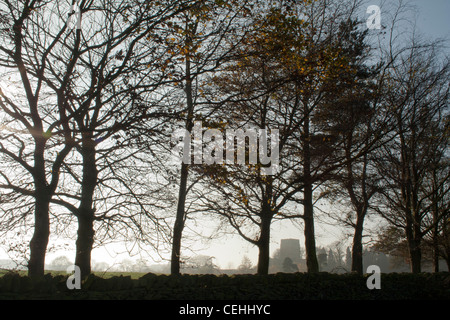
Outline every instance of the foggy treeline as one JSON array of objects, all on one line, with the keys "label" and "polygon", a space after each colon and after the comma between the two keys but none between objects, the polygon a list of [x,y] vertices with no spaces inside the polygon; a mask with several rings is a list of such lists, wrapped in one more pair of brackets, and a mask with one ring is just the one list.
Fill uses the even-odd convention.
[{"label": "foggy treeline", "polygon": [[[180,269],[183,274],[213,274],[220,275],[225,274],[229,275],[236,274],[256,274],[257,268],[248,256],[244,255],[240,261],[230,261],[223,267],[217,265],[215,257],[198,254],[185,260]],[[154,264],[151,260],[122,258],[113,263],[92,260],[90,269],[98,274],[106,274],[111,272],[130,273],[145,273],[170,274],[171,267],[169,262]],[[341,274],[351,272],[352,260],[351,247],[346,247],[340,242],[336,242],[326,247],[317,247],[320,272],[328,272]],[[363,254],[363,270],[367,270],[369,266],[377,265],[382,273],[407,272],[411,269],[407,258],[399,255],[391,255],[372,250],[364,249]],[[285,273],[306,272],[304,257],[300,251],[301,261],[295,261],[289,257],[284,257],[277,248],[271,256],[269,264],[269,273]],[[66,256],[58,256],[46,264],[46,270],[66,272],[74,263]],[[429,272],[433,270],[432,259],[423,259],[423,272]],[[0,260],[0,268],[18,268],[14,262]],[[442,271],[449,270],[442,259],[439,265]]]},{"label": "foggy treeline", "polygon": [[[306,272],[320,271],[320,253],[316,244],[315,224],[318,216],[326,216],[353,234],[347,262],[352,272],[363,273],[363,253],[367,248],[364,226],[369,215],[384,220],[372,249],[407,260],[413,273],[421,272],[424,258],[432,261],[437,272],[440,258],[450,264],[449,169],[449,59],[445,51],[446,42],[438,39],[424,39],[414,27],[410,11],[401,0],[381,8],[382,24],[365,13],[369,4],[355,0],[262,0],[230,1],[214,0],[192,1],[91,0],[73,1],[0,0],[0,214],[1,245],[8,251],[24,256],[30,277],[42,277],[51,239],[72,239],[76,249],[75,262],[84,277],[92,272],[92,249],[110,243],[130,242],[134,248],[162,255],[169,251],[171,274],[183,272],[183,258],[194,242],[206,241],[199,221],[206,221],[216,228],[210,236],[225,238],[233,232],[258,248],[258,260],[254,272],[261,274],[269,273],[271,225],[285,219],[301,224]],[[172,151],[181,141],[173,135],[179,128],[193,134],[194,150],[187,161],[179,162]],[[238,164],[239,153],[225,157],[224,144],[238,144],[249,140],[244,150],[245,164]],[[258,157],[253,160],[251,128],[267,129],[271,138],[259,136]],[[226,132],[237,133],[231,141],[223,138]],[[326,203],[329,209],[317,208],[318,203]]]}]

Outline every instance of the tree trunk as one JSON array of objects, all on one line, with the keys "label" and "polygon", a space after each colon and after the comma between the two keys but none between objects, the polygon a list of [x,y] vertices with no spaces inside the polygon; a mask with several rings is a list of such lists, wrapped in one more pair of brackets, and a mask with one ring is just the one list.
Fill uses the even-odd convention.
[{"label": "tree trunk", "polygon": [[35,150],[34,154],[35,170],[34,174],[35,192],[35,208],[34,219],[35,217],[34,233],[30,243],[30,259],[28,263],[28,275],[32,278],[38,278],[44,276],[45,258],[50,232],[49,211],[49,207],[51,196],[47,183],[45,175],[45,168],[44,153],[46,140],[42,137],[35,137]]},{"label": "tree trunk", "polygon": [[[352,248],[352,263],[351,268],[352,272],[355,272],[362,275],[364,273],[363,264],[363,247],[362,242],[363,232],[364,220],[367,210],[367,209],[363,208],[355,203],[354,205],[357,207],[356,212],[356,223],[354,229],[354,234]],[[367,208],[367,204],[366,207]]]},{"label": "tree trunk", "polygon": [[413,194],[413,200],[415,205],[414,208],[413,230],[413,237],[410,249],[411,261],[411,269],[413,273],[420,273],[421,271],[422,250],[421,248],[422,236],[422,232],[419,225],[421,220],[420,215],[417,208],[418,206],[417,194],[415,191]]},{"label": "tree trunk", "polygon": [[97,185],[98,172],[96,166],[96,157],[95,144],[90,133],[83,136],[83,143],[81,152],[83,159],[83,172],[81,198],[77,216],[78,220],[78,228],[76,244],[76,250],[75,265],[79,267],[83,279],[91,273],[91,254],[94,242],[94,234],[95,236],[94,226],[95,212],[93,208],[93,202],[95,189]]},{"label": "tree trunk", "polygon": [[303,193],[304,195],[303,203],[304,211],[304,225],[305,247],[307,269],[309,273],[319,272],[319,266],[317,258],[315,239],[314,221],[313,198],[313,190],[311,174],[311,160],[309,118],[309,111],[307,107],[307,103],[305,103],[305,114],[303,139],[304,175],[304,182],[305,184]]},{"label": "tree trunk", "polygon": [[437,197],[436,198],[438,191],[438,187],[436,186],[437,178],[436,169],[433,172],[433,185],[432,206],[433,224],[434,224],[432,236],[433,246],[433,264],[434,272],[437,273],[439,272],[439,207]]},{"label": "tree trunk", "polygon": [[179,193],[175,224],[174,225],[172,244],[171,267],[171,274],[176,275],[180,274],[180,263],[181,247],[182,233],[184,228],[185,222],[185,206],[187,185],[188,173],[188,165],[183,163],[181,169],[181,173]]},{"label": "tree trunk", "polygon": [[414,273],[420,273],[421,271],[421,251],[419,247],[415,244],[410,247],[411,272]]},{"label": "tree trunk", "polygon": [[410,260],[411,265],[410,265],[412,274],[413,273],[420,273],[421,271],[421,258],[422,258],[420,245],[420,241],[414,234],[412,226],[408,223],[407,222],[406,231]]},{"label": "tree trunk", "polygon": [[49,215],[49,200],[48,196],[44,190],[40,191],[37,190],[36,194],[35,213],[35,218],[34,233],[30,243],[30,259],[28,263],[28,273],[29,277],[34,278],[44,277],[45,257],[50,234]]},{"label": "tree trunk", "polygon": [[[182,234],[185,224],[185,205],[187,193],[187,184],[189,172],[189,165],[186,163],[182,163],[181,167],[181,171],[179,192],[176,216],[173,232],[171,262],[171,274],[176,275],[180,274],[180,264],[181,246]],[[191,66],[190,59],[186,55],[186,87],[185,89],[187,101],[188,113],[186,121],[186,130],[190,133],[193,127],[194,109],[193,94],[192,89]],[[189,42],[188,38],[187,42]]]},{"label": "tree trunk", "polygon": [[260,237],[258,243],[259,254],[258,258],[257,275],[267,275],[269,271],[270,253],[270,232],[272,216],[270,212],[263,212],[261,218]]},{"label": "tree trunk", "polygon": [[450,220],[449,218],[445,220],[444,219],[444,224],[442,232],[443,238],[443,240],[446,245],[445,244],[444,249],[445,255],[444,253],[444,258],[447,264],[448,272],[450,272],[450,240],[449,242],[450,234]]},{"label": "tree trunk", "polygon": [[75,265],[80,268],[81,278],[83,279],[91,273],[91,254],[93,246],[95,233],[93,223],[92,214],[88,213],[85,211],[80,211],[80,215],[78,218],[78,227],[76,245],[76,252]]},{"label": "tree trunk", "polygon": [[433,232],[433,264],[434,272],[437,273],[439,272],[439,240],[438,238],[439,234],[437,222],[435,222],[435,224]]},{"label": "tree trunk", "polygon": [[352,265],[351,269],[352,271],[362,275],[364,273],[363,266],[363,248],[362,244],[363,224],[363,218],[360,217],[359,213],[357,213],[357,218],[353,240],[352,253]]},{"label": "tree trunk", "polygon": [[315,239],[314,220],[313,210],[312,191],[312,187],[310,184],[305,186],[304,191],[304,225],[305,247],[307,270],[310,273],[319,272],[319,264],[317,258]]}]

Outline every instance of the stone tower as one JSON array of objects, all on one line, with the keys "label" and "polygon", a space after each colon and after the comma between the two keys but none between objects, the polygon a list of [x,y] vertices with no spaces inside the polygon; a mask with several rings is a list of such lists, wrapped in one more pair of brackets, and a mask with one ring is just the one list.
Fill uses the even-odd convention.
[{"label": "stone tower", "polygon": [[289,257],[294,263],[298,263],[301,262],[300,242],[299,239],[283,239],[281,240],[280,249],[280,257],[282,262],[287,257]]}]

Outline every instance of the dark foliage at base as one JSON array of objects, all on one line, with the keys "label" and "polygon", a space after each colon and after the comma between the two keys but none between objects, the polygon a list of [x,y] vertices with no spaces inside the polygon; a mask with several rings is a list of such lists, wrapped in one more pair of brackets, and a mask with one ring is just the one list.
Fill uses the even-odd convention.
[{"label": "dark foliage at base", "polygon": [[391,300],[420,299],[450,299],[450,273],[426,274],[381,274],[381,290],[368,290],[366,283],[368,276],[361,276],[354,274],[339,275],[326,273],[306,274],[301,273],[291,274],[275,274],[266,276],[248,275],[221,276],[209,275],[189,275],[173,276],[148,274],[136,280],[123,276],[106,279],[92,275],[83,280],[81,290],[68,290],[66,284],[67,276],[56,276],[46,275],[41,279],[35,280],[12,273],[0,277],[0,299],[98,299],[102,300],[115,299],[183,300]]}]

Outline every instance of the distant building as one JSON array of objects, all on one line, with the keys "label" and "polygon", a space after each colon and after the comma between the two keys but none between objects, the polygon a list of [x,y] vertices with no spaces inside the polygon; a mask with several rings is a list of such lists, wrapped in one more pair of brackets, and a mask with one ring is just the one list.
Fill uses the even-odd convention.
[{"label": "distant building", "polygon": [[301,262],[301,258],[300,243],[299,239],[282,239],[280,245],[280,258],[282,262],[286,259],[284,258],[289,258],[295,263],[299,263]]},{"label": "distant building", "polygon": [[[282,239],[280,243],[280,247],[279,249],[271,260],[270,273],[285,272],[297,272],[295,271],[306,272],[306,265],[305,261],[302,257],[300,243],[300,239]],[[287,264],[291,265],[287,268]]]}]

